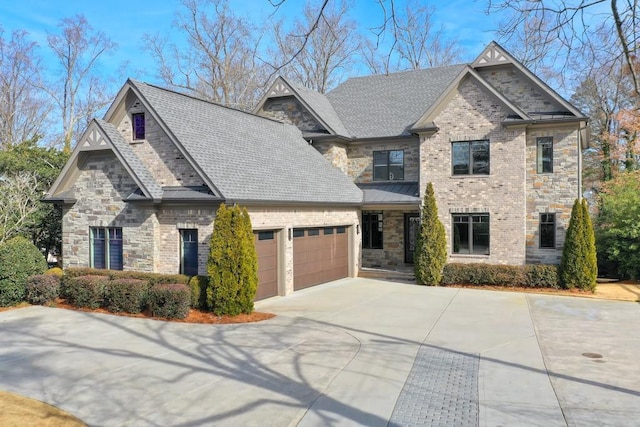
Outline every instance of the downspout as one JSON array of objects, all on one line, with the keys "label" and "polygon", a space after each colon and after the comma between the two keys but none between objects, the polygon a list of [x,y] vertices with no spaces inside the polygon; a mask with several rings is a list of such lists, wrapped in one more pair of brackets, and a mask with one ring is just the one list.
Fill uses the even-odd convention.
[{"label": "downspout", "polygon": [[582,188],[582,126],[581,128],[582,123],[579,123],[577,132],[578,136],[577,138],[578,160],[578,174],[577,178],[578,188],[578,200],[582,200],[582,193],[583,195]]}]

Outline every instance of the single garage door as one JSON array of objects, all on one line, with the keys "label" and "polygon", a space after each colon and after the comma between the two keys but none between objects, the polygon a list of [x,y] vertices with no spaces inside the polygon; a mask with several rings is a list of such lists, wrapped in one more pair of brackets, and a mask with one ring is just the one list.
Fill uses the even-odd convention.
[{"label": "single garage door", "polygon": [[258,261],[258,286],[255,299],[257,300],[278,295],[278,280],[277,243],[277,233],[272,230],[268,231],[258,231],[254,232],[255,243]]},{"label": "single garage door", "polygon": [[348,239],[345,226],[339,227],[307,228],[294,229],[293,234],[294,287],[294,291],[322,283],[343,278],[348,276]]}]

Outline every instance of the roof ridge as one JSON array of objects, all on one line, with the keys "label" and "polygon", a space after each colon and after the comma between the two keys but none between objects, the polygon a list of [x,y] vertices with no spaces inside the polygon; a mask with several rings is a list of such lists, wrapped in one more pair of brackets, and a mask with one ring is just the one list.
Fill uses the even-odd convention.
[{"label": "roof ridge", "polygon": [[197,96],[190,94],[180,92],[176,90],[171,89],[147,82],[130,79],[134,84],[141,84],[176,95],[182,96],[197,101],[202,102],[207,104],[225,109],[242,113],[253,117],[270,121],[275,123],[282,124],[282,122],[266,117],[260,116],[251,112],[247,111],[237,108],[225,105],[215,101],[210,100]]}]

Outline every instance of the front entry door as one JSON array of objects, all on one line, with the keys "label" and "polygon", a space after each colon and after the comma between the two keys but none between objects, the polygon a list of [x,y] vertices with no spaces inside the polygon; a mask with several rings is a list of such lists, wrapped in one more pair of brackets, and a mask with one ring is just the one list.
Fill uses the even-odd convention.
[{"label": "front entry door", "polygon": [[405,259],[405,263],[413,264],[414,260],[414,254],[417,241],[417,237],[419,232],[420,219],[419,214],[415,213],[404,213],[404,237]]}]

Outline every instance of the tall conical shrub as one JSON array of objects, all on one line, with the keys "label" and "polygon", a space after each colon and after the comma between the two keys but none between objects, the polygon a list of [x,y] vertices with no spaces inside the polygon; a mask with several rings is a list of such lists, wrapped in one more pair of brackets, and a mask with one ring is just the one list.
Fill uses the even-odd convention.
[{"label": "tall conical shrub", "polygon": [[439,284],[442,278],[442,272],[447,260],[446,237],[444,226],[438,217],[438,211],[433,186],[431,182],[427,186],[425,193],[423,205],[421,213],[421,222],[414,255],[414,267],[417,284],[421,284],[434,286]]},{"label": "tall conical shrub", "polygon": [[210,246],[210,252],[207,266],[209,278],[207,289],[207,308],[218,315],[236,315],[242,313],[251,313],[254,308],[253,301],[255,297],[258,282],[257,271],[257,257],[249,214],[246,209],[235,206],[228,208],[223,203],[217,211]]},{"label": "tall conical shrub", "polygon": [[587,268],[587,277],[581,288],[585,290],[595,291],[596,287],[596,281],[598,272],[597,261],[597,253],[595,239],[595,233],[592,221],[590,217],[587,201],[583,197],[581,205],[583,214],[584,228],[586,247],[586,255],[585,253]]},{"label": "tall conical shrub", "polygon": [[563,286],[570,289],[576,287],[587,290],[594,290],[597,271],[597,263],[595,259],[595,239],[593,236],[593,229],[586,205],[582,203],[579,199],[576,199],[572,209],[571,217],[565,240],[560,267],[560,281]]}]

